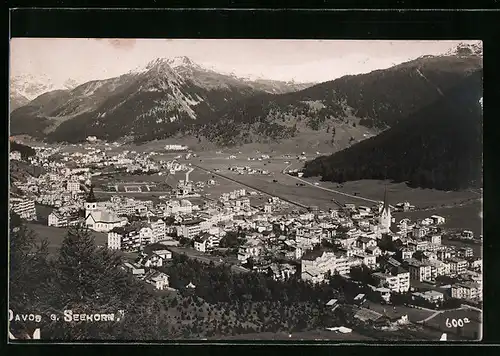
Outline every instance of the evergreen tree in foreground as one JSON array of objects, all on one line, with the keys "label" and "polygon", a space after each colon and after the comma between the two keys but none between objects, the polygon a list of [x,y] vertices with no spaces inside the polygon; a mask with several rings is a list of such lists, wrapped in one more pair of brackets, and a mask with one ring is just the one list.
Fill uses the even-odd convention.
[{"label": "evergreen tree in foreground", "polygon": [[[114,314],[115,321],[85,322],[74,321],[61,323],[54,323],[53,331],[56,338],[76,340],[81,339],[91,340],[116,339],[125,340],[154,339],[158,331],[151,328],[159,324],[159,303],[144,288],[143,282],[139,282],[120,268],[121,259],[119,255],[111,250],[97,248],[92,233],[85,227],[79,226],[70,229],[61,246],[57,260],[54,265],[56,277],[54,281],[54,295],[53,299],[61,312],[71,310],[73,314]],[[67,320],[69,312],[65,312]]]},{"label": "evergreen tree in foreground", "polygon": [[[81,340],[149,340],[168,339],[169,326],[162,314],[161,300],[145,290],[144,282],[139,281],[119,268],[122,259],[113,251],[97,248],[92,235],[85,227],[75,227],[70,229],[63,241],[58,254],[50,259],[47,250],[48,241],[42,240],[15,215],[11,215],[10,224],[9,308],[15,313],[22,314],[36,313],[42,316],[42,322],[12,321],[9,326],[14,335],[31,335],[36,328],[40,328],[42,340],[76,341]],[[75,321],[75,314],[81,315],[114,314],[114,321]]]},{"label": "evergreen tree in foreground", "polygon": [[[41,313],[47,309],[45,296],[50,288],[49,282],[51,277],[51,271],[47,262],[48,250],[47,251],[48,241],[37,239],[36,235],[25,225],[17,214],[11,212],[9,220],[9,309],[16,314],[20,314]],[[32,335],[34,330],[41,326],[35,321],[18,321],[14,320],[8,324],[10,330],[17,338],[21,335]]]}]

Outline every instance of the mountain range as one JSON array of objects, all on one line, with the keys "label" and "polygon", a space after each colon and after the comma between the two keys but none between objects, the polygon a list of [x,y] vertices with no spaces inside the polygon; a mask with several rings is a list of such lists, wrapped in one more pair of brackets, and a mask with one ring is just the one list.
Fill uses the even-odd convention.
[{"label": "mountain range", "polygon": [[222,74],[196,64],[186,57],[154,60],[144,67],[115,78],[87,82],[72,89],[63,89],[47,92],[13,111],[10,120],[11,135],[25,134],[52,142],[81,142],[91,135],[106,140],[128,139],[140,143],[167,138],[194,138],[200,143],[206,142],[220,146],[233,146],[247,143],[272,144],[335,152],[376,135],[404,120],[412,114],[442,97],[443,93],[473,72],[482,68],[482,57],[472,50],[468,52],[455,52],[440,56],[426,56],[386,69],[365,74],[345,76],[335,80],[317,84],[301,84],[263,80],[251,80],[238,78],[233,75]]},{"label": "mountain range", "polygon": [[434,188],[444,190],[457,190],[473,187],[482,188],[482,70],[478,70],[462,80],[453,87],[443,92],[442,97],[377,136],[329,156],[323,156],[306,163],[304,170],[304,177],[321,176],[322,180],[340,182],[364,179],[390,179],[396,182],[405,182],[411,187]]},{"label": "mountain range", "polygon": [[74,88],[79,84],[75,79],[68,79],[61,83],[56,83],[48,75],[37,75],[37,76],[25,74],[23,75],[13,75],[10,81],[10,112],[22,106],[27,105],[30,101],[43,94],[57,89],[70,90]]},{"label": "mountain range", "polygon": [[76,141],[84,139],[90,134],[101,138],[114,139],[124,136],[141,136],[152,134],[162,135],[167,130],[180,125],[179,122],[189,122],[207,115],[231,102],[257,94],[268,93],[283,93],[304,88],[309,85],[272,81],[250,81],[218,73],[200,66],[185,57],[170,59],[158,59],[149,63],[146,67],[111,79],[91,81],[78,86],[72,90],[63,90],[51,91],[39,96],[28,104],[11,112],[11,134],[27,134],[37,137],[46,137],[53,140],[62,141],[71,140]]}]

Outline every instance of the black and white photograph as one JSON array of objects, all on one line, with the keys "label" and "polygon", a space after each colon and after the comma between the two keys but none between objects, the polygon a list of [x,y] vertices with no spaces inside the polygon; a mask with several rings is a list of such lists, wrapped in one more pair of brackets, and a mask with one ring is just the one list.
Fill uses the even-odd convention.
[{"label": "black and white photograph", "polygon": [[10,39],[9,86],[9,232],[8,337],[10,341],[35,340],[51,342],[250,341],[428,342],[477,341],[482,340],[483,260],[482,212],[483,198],[483,48],[480,40],[375,40],[99,38],[15,38]]}]

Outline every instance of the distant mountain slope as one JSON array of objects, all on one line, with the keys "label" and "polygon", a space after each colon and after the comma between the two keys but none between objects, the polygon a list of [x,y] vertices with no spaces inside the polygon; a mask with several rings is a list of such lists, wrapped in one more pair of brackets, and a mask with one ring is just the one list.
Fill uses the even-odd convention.
[{"label": "distant mountain slope", "polygon": [[397,182],[408,182],[410,186],[448,190],[458,190],[470,187],[480,187],[482,183],[482,109],[480,101],[482,97],[482,69],[467,77],[454,87],[443,93],[443,97],[397,124],[390,129],[373,138],[364,141],[333,155],[320,157],[307,163],[304,168],[304,176],[321,176],[323,180],[340,182],[364,179],[391,179]]},{"label": "distant mountain slope", "polygon": [[[296,137],[305,131],[317,131],[321,136],[332,132],[334,127],[342,124],[359,125],[375,129],[368,132],[372,134],[392,126],[404,118],[441,97],[443,92],[452,87],[473,71],[482,68],[482,58],[475,55],[465,56],[450,55],[422,57],[384,70],[379,70],[366,74],[345,76],[336,80],[322,83],[300,91],[281,95],[262,95],[237,102],[223,111],[219,111],[206,123],[202,133],[210,139],[224,145],[264,138],[279,139]],[[330,138],[332,150],[340,148],[335,146],[335,134]]]},{"label": "distant mountain slope", "polygon": [[172,59],[159,59],[151,62],[144,68],[115,78],[85,83],[70,91],[49,92],[37,98],[27,106],[14,111],[11,116],[11,131],[13,135],[26,134],[55,141],[82,141],[89,135],[94,135],[100,138],[113,140],[125,136],[135,137],[147,140],[165,137],[176,133],[185,126],[189,127],[194,120],[210,115],[215,111],[235,101],[273,89],[270,83],[254,83],[208,70],[194,63],[184,56]]},{"label": "distant mountain slope", "polygon": [[23,106],[29,103],[30,100],[21,94],[11,92],[10,95],[9,109],[10,111],[11,112],[18,108]]},{"label": "distant mountain slope", "polygon": [[53,79],[46,75],[31,75],[28,74],[24,75],[13,75],[10,79],[10,96],[22,96],[30,100],[32,100],[44,93],[55,90],[61,89],[66,90],[75,88],[78,84],[74,79],[68,79],[61,83],[54,82]]},{"label": "distant mountain slope", "polygon": [[244,81],[255,89],[263,91],[267,93],[274,94],[282,94],[299,91],[308,88],[318,83],[300,83],[280,81],[261,79],[255,80],[246,80]]}]

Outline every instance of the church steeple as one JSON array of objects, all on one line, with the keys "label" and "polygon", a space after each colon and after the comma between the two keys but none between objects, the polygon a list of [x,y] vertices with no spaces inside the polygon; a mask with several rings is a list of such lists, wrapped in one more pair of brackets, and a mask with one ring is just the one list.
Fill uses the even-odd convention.
[{"label": "church steeple", "polygon": [[92,185],[90,188],[89,194],[88,194],[86,202],[89,203],[93,203],[97,202],[97,201],[94,194],[93,187]]},{"label": "church steeple", "polygon": [[386,211],[390,210],[389,209],[389,206],[387,196],[387,187],[385,186],[384,194],[383,209],[381,210]]},{"label": "church steeple", "polygon": [[387,187],[385,187],[384,196],[384,200],[379,222],[382,232],[388,232],[391,226],[392,218],[387,196]]}]

